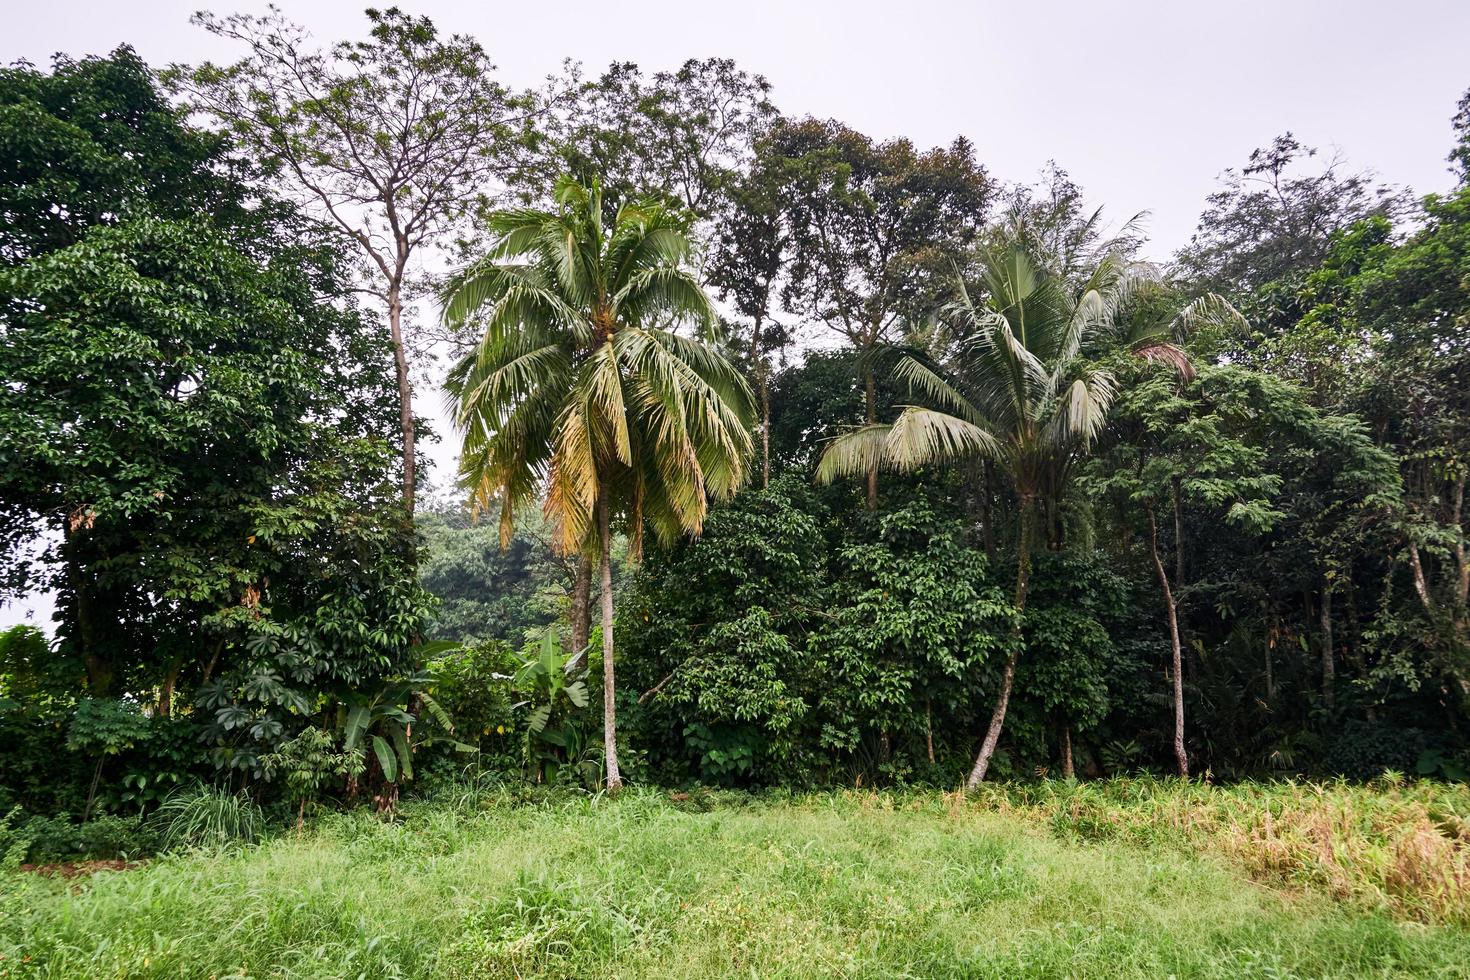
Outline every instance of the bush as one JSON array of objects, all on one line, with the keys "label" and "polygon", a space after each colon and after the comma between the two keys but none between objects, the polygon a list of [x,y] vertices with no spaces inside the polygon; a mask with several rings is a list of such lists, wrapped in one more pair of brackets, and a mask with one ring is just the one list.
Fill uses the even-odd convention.
[{"label": "bush", "polygon": [[158,849],[158,835],[154,828],[138,817],[102,815],[82,823],[74,823],[67,814],[52,817],[33,817],[12,833],[16,839],[27,841],[25,860],[36,863],[52,863],[91,860],[134,859],[155,853]]},{"label": "bush", "polygon": [[1424,732],[1413,728],[1400,728],[1350,720],[1343,724],[1337,737],[1333,740],[1323,758],[1324,772],[1357,780],[1371,780],[1391,771],[1402,773],[1415,771],[1416,764],[1429,746]]}]

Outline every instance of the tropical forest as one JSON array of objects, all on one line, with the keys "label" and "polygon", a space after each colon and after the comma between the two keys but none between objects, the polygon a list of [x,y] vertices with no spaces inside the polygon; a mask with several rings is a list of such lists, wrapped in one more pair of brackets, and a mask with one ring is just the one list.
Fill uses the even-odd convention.
[{"label": "tropical forest", "polygon": [[[366,10],[324,36],[275,7],[179,24],[208,56],[150,64],[133,42],[0,66],[0,676],[0,977],[1470,977],[1470,89],[1444,98],[1436,187],[1410,188],[1286,130],[1195,168],[1211,184],[1177,250],[1151,244],[1148,221],[1096,197],[1059,159],[1033,175],[1001,173],[986,155],[995,132],[916,141],[781,107],[780,79],[757,64],[672,50],[661,64],[565,62],[537,81],[497,69],[492,43],[399,8]],[[1076,93],[1095,113],[1139,111],[1110,92]]]}]

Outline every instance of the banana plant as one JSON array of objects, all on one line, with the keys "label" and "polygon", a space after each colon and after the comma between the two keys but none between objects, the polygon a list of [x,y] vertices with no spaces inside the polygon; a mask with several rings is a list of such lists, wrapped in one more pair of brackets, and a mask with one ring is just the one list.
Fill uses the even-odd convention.
[{"label": "banana plant", "polygon": [[[391,784],[413,778],[412,752],[418,747],[437,742],[447,742],[459,752],[473,752],[475,747],[454,739],[454,726],[450,717],[427,690],[432,680],[427,674],[415,674],[386,682],[377,692],[349,695],[342,743],[347,751],[364,751],[370,748],[378,762],[385,781]],[[421,718],[407,709],[415,703],[444,730],[444,735],[429,736],[413,728]]]},{"label": "banana plant", "polygon": [[514,710],[528,708],[524,746],[527,766],[534,769],[538,781],[546,781],[554,777],[558,769],[569,764],[578,769],[597,766],[588,757],[586,738],[574,711],[586,708],[589,702],[585,668],[568,672],[569,661],[554,630],[548,629],[523,660],[512,679],[512,687],[527,697],[513,706]]}]

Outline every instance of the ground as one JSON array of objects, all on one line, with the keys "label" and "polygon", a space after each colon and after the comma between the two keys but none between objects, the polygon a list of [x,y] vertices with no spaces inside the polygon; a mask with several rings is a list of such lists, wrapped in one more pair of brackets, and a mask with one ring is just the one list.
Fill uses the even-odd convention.
[{"label": "ground", "polygon": [[0,884],[0,976],[79,977],[842,977],[1117,977],[1470,976],[1470,930],[1454,921],[1426,920],[1302,886],[1264,882],[1227,858],[1170,844],[1077,838],[1024,814],[950,796],[841,793],[787,799],[671,800],[665,793],[633,790],[614,800],[598,797],[525,804],[498,798],[407,804],[394,824],[360,813],[328,817],[304,835],[284,833],[261,846],[232,852],[164,857],[142,867],[68,879],[11,873]]}]

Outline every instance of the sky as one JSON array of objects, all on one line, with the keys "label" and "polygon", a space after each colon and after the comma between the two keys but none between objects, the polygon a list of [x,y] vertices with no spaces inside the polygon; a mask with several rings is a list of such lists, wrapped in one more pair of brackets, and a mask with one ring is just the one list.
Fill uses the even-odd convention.
[{"label": "sky", "polygon": [[[1186,242],[1219,175],[1284,131],[1420,194],[1449,188],[1450,116],[1470,81],[1470,0],[1233,0],[1229,2],[1005,2],[826,0],[607,3],[563,0],[553,3],[399,0],[405,11],[430,16],[442,30],[475,35],[497,61],[506,84],[534,85],[571,57],[595,72],[614,60],[636,62],[649,72],[674,67],[689,57],[729,57],[773,83],[773,98],[786,115],[834,117],[877,138],[905,136],[921,146],[947,144],[958,135],[969,137],[992,176],[1008,182],[1033,182],[1054,159],[1116,223],[1147,210],[1148,256],[1164,260]],[[54,53],[101,54],[126,41],[153,65],[235,58],[229,45],[190,25],[188,16],[206,2],[30,0],[10,5],[0,37],[0,63],[23,59],[45,66]],[[359,37],[364,32],[363,2],[276,0],[284,13],[326,41]],[[42,599],[0,611],[0,628],[39,604],[35,619],[50,618]],[[207,7],[217,13],[264,12],[265,3],[226,1]],[[433,453],[441,464],[451,455],[443,445]]]}]

